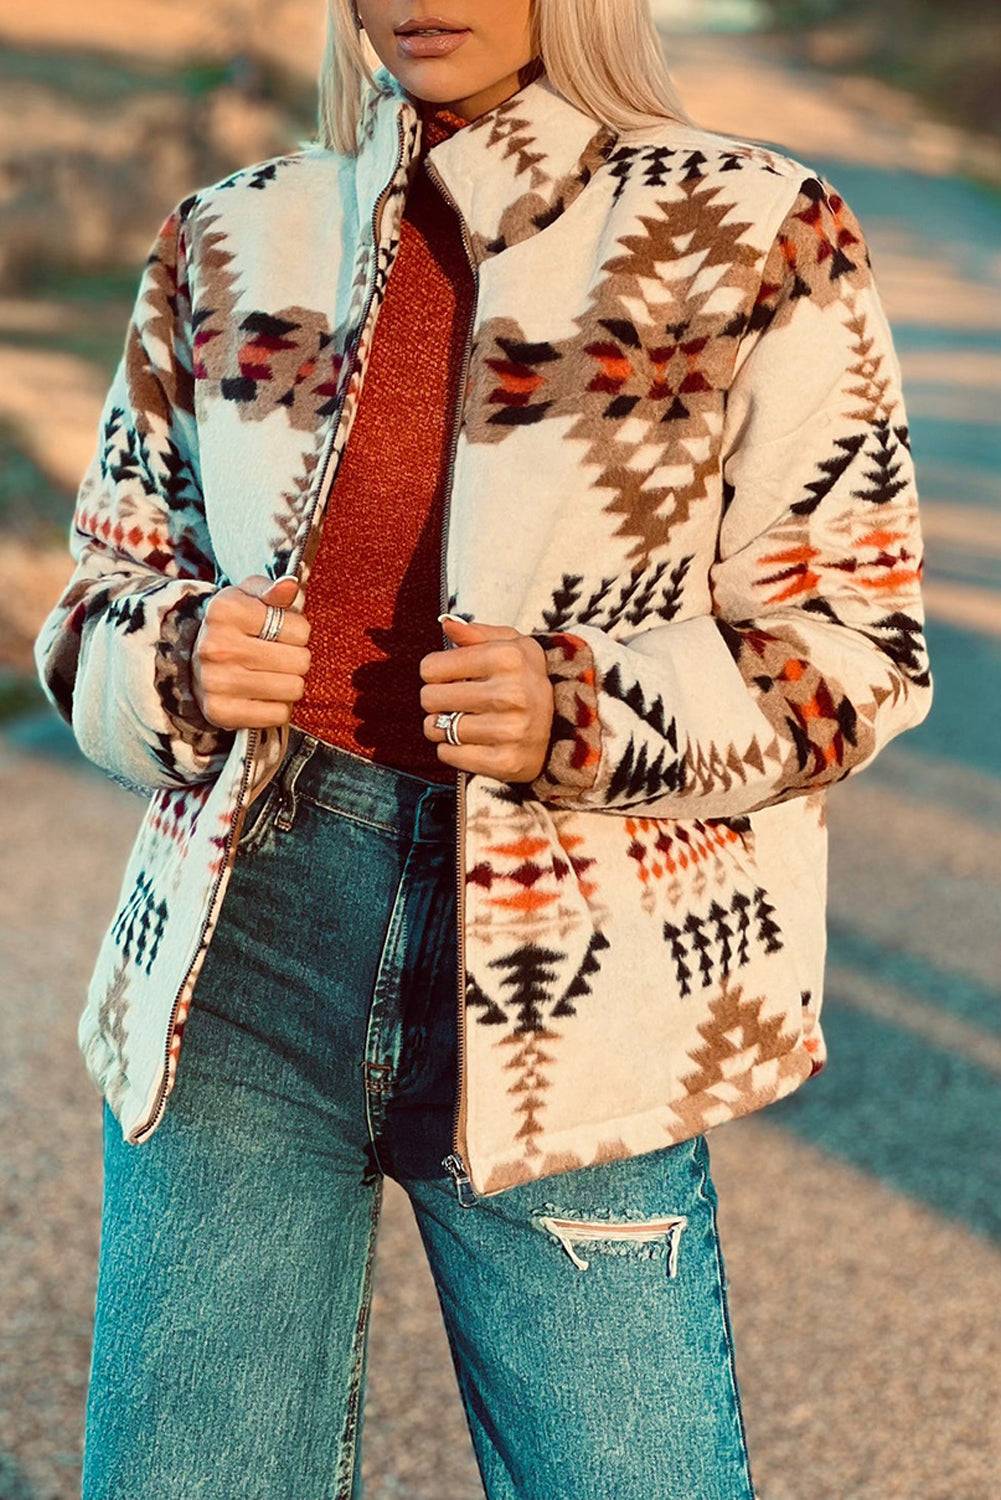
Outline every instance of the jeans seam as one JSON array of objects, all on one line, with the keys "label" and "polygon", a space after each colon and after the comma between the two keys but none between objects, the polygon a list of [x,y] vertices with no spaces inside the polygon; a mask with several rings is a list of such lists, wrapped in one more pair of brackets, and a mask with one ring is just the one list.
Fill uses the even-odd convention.
[{"label": "jeans seam", "polygon": [[369,1220],[369,1233],[365,1265],[362,1278],[351,1353],[352,1364],[334,1500],[351,1500],[354,1487],[361,1394],[361,1380],[365,1354],[365,1343],[369,1316],[378,1222],[382,1196],[381,1184],[373,1188]]},{"label": "jeans seam", "polygon": [[298,791],[298,799],[313,807],[343,818],[348,821],[399,840],[406,840],[408,835],[400,828],[363,817],[342,807],[326,803],[308,792]]},{"label": "jeans seam", "polygon": [[297,781],[303,770],[313,757],[316,747],[306,740],[302,740],[291,755],[282,770],[280,778],[282,791],[282,807],[280,812],[276,814],[276,825],[287,832],[294,826],[298,805]]},{"label": "jeans seam", "polygon": [[255,848],[263,839],[278,804],[278,799],[281,789],[276,778],[264,792],[260,806],[251,820],[250,827],[242,831],[237,843],[237,851],[242,854]]},{"label": "jeans seam", "polygon": [[[406,918],[406,901],[411,864],[416,858],[413,844],[407,852],[392,901],[369,1003],[363,1058],[379,1060],[384,1010],[393,1003],[392,995],[399,993],[400,975],[398,965],[401,938]],[[374,1092],[370,1086],[366,1069],[364,1095],[366,1119],[371,1149],[375,1160],[385,1175],[387,1167],[380,1158],[378,1145],[385,1119],[386,1089],[395,1085],[394,1070],[389,1070],[384,1087]]]},{"label": "jeans seam", "polygon": [[696,1191],[709,1206],[712,1222],[714,1250],[727,1356],[727,1363],[742,1454],[743,1475],[749,1488],[748,1500],[756,1500],[756,1493],[750,1462],[749,1448],[741,1398],[736,1376],[734,1339],[729,1313],[720,1241],[717,1207],[704,1190],[708,1173],[707,1161],[704,1156],[700,1166],[700,1176]]}]

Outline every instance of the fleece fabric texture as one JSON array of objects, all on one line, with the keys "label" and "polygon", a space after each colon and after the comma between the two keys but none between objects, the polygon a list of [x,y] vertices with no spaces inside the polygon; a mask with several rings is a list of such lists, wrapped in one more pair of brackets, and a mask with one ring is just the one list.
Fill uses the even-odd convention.
[{"label": "fleece fabric texture", "polygon": [[[860,222],[833,185],[782,152],[675,123],[620,132],[580,111],[542,75],[428,151],[427,166],[459,213],[476,286],[443,546],[448,609],[538,636],[558,704],[546,765],[531,785],[459,777],[461,1075],[456,1140],[476,1191],[485,1192],[675,1143],[786,1096],[826,1065],[821,1013],[825,959],[826,796],[930,711],[932,692],[921,599],[922,541],[900,372]],[[39,675],[88,757],[148,800],[81,1014],[78,1038],[89,1072],[135,1145],[149,1138],[166,1109],[201,964],[218,922],[246,809],[274,774],[289,731],[217,731],[196,710],[187,664],[201,613],[217,588],[251,573],[296,571],[305,590],[329,491],[357,408],[420,136],[419,113],[385,67],[363,99],[356,157],[311,146],[246,168],[189,196],[169,214],[152,248],[69,534],[76,570],[36,640]]]}]

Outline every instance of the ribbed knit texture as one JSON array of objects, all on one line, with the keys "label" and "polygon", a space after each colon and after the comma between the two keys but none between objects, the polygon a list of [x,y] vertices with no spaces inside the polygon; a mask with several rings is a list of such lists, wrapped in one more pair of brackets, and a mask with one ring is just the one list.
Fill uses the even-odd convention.
[{"label": "ribbed knit texture", "polygon": [[423,169],[423,152],[468,122],[446,107],[423,104],[421,156],[408,189],[398,250],[376,326],[359,408],[323,518],[323,527],[303,606],[311,625],[311,661],[303,697],[295,706],[290,722],[321,739],[377,761],[445,784],[455,782],[455,770],[437,759],[436,745],[424,735],[419,659],[443,645],[439,614],[442,519],[457,382],[472,304],[472,278],[454,211]]}]

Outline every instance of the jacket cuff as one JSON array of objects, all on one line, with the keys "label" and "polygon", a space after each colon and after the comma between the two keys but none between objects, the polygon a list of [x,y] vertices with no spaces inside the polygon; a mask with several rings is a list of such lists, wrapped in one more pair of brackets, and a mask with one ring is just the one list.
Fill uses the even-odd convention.
[{"label": "jacket cuff", "polygon": [[545,652],[547,674],[553,689],[554,711],[545,762],[538,776],[529,784],[533,794],[543,801],[558,801],[562,798],[576,799],[595,785],[601,758],[601,729],[598,708],[597,672],[591,648],[582,638],[568,632],[532,632]]},{"label": "jacket cuff", "polygon": [[162,614],[160,631],[155,650],[154,684],[164,714],[174,735],[200,756],[210,756],[227,747],[236,731],[222,729],[208,721],[202,712],[195,695],[192,674],[193,650],[207,604],[216,591],[212,589],[186,593]]}]

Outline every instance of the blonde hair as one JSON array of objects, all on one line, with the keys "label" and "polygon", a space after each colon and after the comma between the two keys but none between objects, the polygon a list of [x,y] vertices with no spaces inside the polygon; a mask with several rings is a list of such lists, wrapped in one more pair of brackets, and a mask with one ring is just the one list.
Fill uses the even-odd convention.
[{"label": "blonde hair", "polygon": [[[566,99],[594,119],[619,131],[649,129],[666,120],[692,125],[672,82],[650,10],[650,0],[532,0],[532,56],[540,56],[550,82]],[[327,36],[319,81],[317,144],[325,148],[354,155],[362,92],[375,84],[372,70],[383,65],[364,32],[356,26],[352,0],[327,0]]]}]

